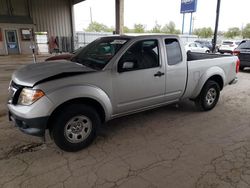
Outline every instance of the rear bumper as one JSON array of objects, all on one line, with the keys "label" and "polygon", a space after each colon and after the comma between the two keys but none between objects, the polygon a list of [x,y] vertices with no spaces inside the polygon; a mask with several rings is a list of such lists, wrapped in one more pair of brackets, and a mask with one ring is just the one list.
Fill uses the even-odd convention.
[{"label": "rear bumper", "polygon": [[40,137],[44,136],[46,128],[47,123],[49,118],[49,116],[45,117],[33,118],[29,119],[21,117],[18,116],[14,114],[9,111],[9,120],[13,122],[14,122],[15,126],[17,127],[23,132],[30,135],[36,136],[40,136]]},{"label": "rear bumper", "polygon": [[236,84],[238,82],[238,78],[236,77],[231,81],[230,80],[229,85]]}]

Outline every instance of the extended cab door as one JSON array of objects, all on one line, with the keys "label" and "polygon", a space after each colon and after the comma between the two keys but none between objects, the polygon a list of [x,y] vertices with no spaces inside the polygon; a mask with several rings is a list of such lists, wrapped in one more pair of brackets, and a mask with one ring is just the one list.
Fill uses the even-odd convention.
[{"label": "extended cab door", "polygon": [[154,39],[147,39],[138,41],[131,45],[124,53],[117,63],[115,70],[113,70],[113,95],[115,99],[114,112],[116,114],[121,113],[125,113],[131,111],[136,110],[147,107],[157,104],[162,101],[165,93],[165,81],[166,83],[165,66],[161,61],[160,55],[159,41]]},{"label": "extended cab door", "polygon": [[186,55],[183,53],[186,53],[184,49],[180,47],[182,46],[181,45],[178,38],[167,38],[164,40],[165,46],[165,50],[166,56],[165,61],[167,73],[166,71],[166,99],[170,101],[179,99],[184,93],[185,92],[187,77],[187,66]]}]

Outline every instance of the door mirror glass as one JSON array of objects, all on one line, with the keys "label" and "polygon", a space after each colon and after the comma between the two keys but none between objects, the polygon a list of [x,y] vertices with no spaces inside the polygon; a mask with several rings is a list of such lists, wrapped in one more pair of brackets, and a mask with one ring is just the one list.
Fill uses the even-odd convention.
[{"label": "door mirror glass", "polygon": [[123,69],[127,70],[135,68],[134,67],[134,62],[124,62],[122,68]]},{"label": "door mirror glass", "polygon": [[125,62],[121,62],[119,63],[118,72],[122,72],[129,71],[133,70],[135,67],[135,63],[131,61],[123,61]]}]

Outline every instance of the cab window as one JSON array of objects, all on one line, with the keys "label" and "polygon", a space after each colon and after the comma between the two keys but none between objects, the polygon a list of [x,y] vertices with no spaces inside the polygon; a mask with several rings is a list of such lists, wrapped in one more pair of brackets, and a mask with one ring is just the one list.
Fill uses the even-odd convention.
[{"label": "cab window", "polygon": [[118,64],[118,72],[132,71],[136,70],[152,68],[160,66],[159,65],[159,54],[158,41],[156,40],[142,40],[144,41],[139,41],[132,45],[124,54],[121,58]]}]

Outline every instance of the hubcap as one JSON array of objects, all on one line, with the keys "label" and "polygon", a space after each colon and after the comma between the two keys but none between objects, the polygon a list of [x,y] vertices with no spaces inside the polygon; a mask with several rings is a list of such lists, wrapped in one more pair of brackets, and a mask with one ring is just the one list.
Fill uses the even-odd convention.
[{"label": "hubcap", "polygon": [[64,129],[64,133],[67,140],[72,143],[77,143],[81,142],[87,138],[91,132],[92,128],[92,121],[87,117],[83,115],[79,115],[72,118],[68,121]]},{"label": "hubcap", "polygon": [[217,93],[215,89],[214,88],[210,88],[207,93],[206,98],[206,102],[209,106],[213,104],[215,102],[217,95]]}]

